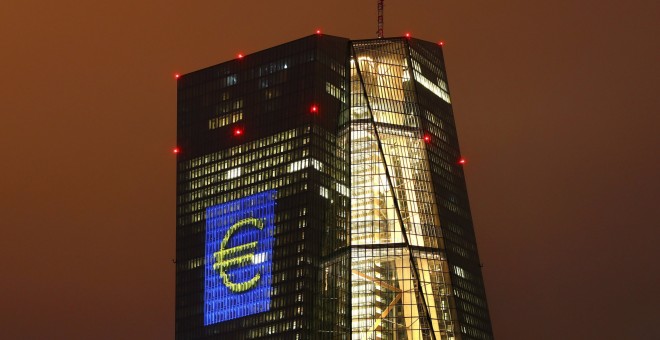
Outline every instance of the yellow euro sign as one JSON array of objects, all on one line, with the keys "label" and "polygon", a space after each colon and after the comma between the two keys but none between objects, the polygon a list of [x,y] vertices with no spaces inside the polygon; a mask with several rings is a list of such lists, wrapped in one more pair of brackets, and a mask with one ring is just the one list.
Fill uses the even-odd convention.
[{"label": "yellow euro sign", "polygon": [[246,218],[232,225],[226,233],[221,243],[219,251],[214,253],[214,257],[216,261],[213,265],[213,269],[217,271],[221,275],[224,285],[233,292],[237,293],[244,292],[251,289],[257,284],[261,277],[261,273],[257,272],[254,277],[245,282],[237,283],[231,282],[227,273],[228,269],[233,266],[241,266],[253,263],[255,250],[258,242],[256,241],[236,246],[231,248],[225,249],[232,235],[241,228],[245,226],[253,226],[262,231],[264,224],[262,220],[254,218]]}]

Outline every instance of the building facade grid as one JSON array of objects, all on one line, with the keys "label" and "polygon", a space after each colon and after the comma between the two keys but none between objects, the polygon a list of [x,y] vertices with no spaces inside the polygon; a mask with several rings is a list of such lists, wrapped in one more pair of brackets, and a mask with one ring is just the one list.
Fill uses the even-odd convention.
[{"label": "building facade grid", "polygon": [[[462,168],[457,162],[460,155],[441,48],[435,44],[408,38],[352,40],[324,35],[313,35],[185,75],[178,79],[178,126],[177,207],[176,312],[176,339],[493,339]],[[243,201],[267,191],[273,198],[272,229],[264,228],[267,217]],[[228,207],[241,207],[234,215],[218,215],[210,225],[211,215]],[[208,315],[209,306],[222,306],[227,318]],[[209,281],[229,287],[220,293],[207,291]],[[210,228],[219,230],[212,247],[208,248]],[[236,307],[236,314],[226,305],[228,300],[248,303]],[[267,292],[267,300],[253,294]]]}]

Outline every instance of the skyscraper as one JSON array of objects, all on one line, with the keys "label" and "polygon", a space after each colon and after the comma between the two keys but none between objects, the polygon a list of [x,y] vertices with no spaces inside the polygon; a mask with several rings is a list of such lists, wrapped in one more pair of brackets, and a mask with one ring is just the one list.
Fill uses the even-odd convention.
[{"label": "skyscraper", "polygon": [[470,212],[441,46],[409,37],[366,40],[354,40],[317,34],[181,76],[178,81],[177,241],[176,290],[176,339],[493,339]]}]

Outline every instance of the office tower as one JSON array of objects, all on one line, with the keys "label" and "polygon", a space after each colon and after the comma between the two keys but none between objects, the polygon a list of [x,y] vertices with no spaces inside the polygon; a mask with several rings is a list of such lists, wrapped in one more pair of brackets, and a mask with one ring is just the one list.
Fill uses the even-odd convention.
[{"label": "office tower", "polygon": [[185,339],[493,339],[470,213],[441,46],[409,37],[366,40],[354,40],[317,34],[181,76],[178,81],[177,237],[176,292],[176,338]]}]

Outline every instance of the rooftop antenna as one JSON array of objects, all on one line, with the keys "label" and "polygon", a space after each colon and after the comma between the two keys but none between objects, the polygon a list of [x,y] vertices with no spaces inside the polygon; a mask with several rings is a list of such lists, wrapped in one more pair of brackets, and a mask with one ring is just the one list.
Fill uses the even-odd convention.
[{"label": "rooftop antenna", "polygon": [[384,0],[378,0],[377,9],[378,7],[378,25],[377,36],[379,39],[384,37],[383,32],[383,20],[384,4]]}]

